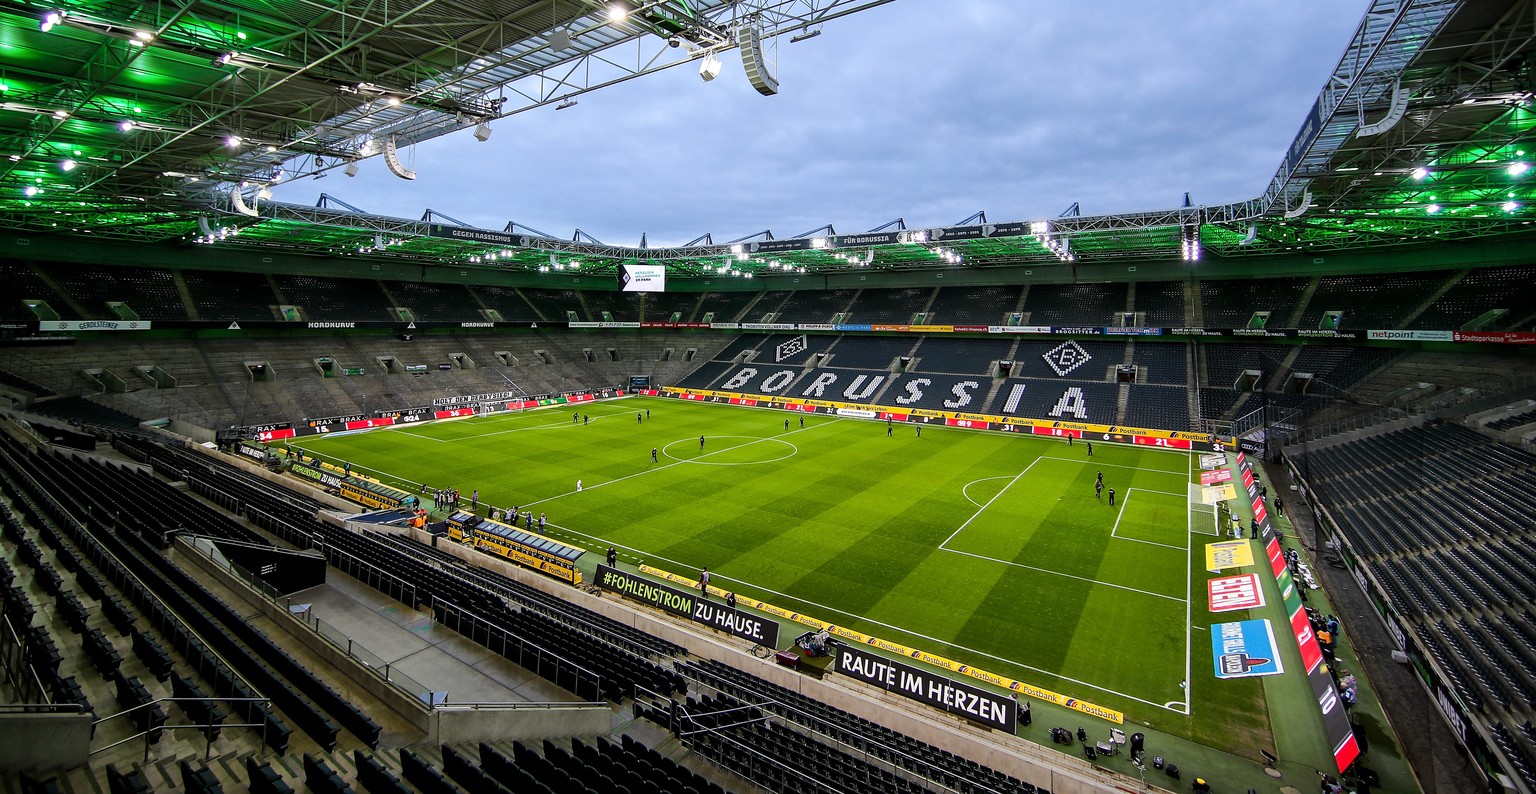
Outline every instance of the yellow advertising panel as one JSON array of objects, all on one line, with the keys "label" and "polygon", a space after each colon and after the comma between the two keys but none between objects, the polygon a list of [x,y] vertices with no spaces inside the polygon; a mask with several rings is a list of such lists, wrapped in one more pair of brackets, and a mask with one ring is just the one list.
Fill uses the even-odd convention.
[{"label": "yellow advertising panel", "polygon": [[1232,540],[1205,544],[1205,553],[1207,570],[1211,572],[1218,572],[1230,568],[1244,568],[1254,565],[1254,558],[1249,542],[1242,540]]}]

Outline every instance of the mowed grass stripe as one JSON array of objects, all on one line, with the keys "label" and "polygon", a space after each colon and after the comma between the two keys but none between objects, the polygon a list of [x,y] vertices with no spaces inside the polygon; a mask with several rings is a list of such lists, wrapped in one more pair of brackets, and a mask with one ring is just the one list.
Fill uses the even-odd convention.
[{"label": "mowed grass stripe", "polygon": [[[1141,609],[1108,606],[1118,598],[1093,584],[945,551],[938,546],[989,498],[1041,456],[1068,458],[1054,474],[1021,476],[1015,486],[1037,497],[984,529],[1013,552],[998,559],[1062,563],[1097,579],[1106,564],[1129,566],[1119,577],[1146,576],[1148,546],[1109,539],[1114,513],[1092,496],[1093,470],[1102,465],[1107,481],[1178,492],[1188,480],[1186,457],[1158,451],[1100,445],[1089,460],[1081,443],[1069,448],[1061,441],[927,426],[919,439],[913,426],[896,425],[888,438],[883,423],[809,416],[784,431],[784,413],[657,399],[639,399],[584,407],[591,424],[569,424],[570,411],[549,410],[412,427],[408,433],[382,432],[303,440],[302,445],[416,482],[480,490],[482,504],[536,506],[555,524],[589,537],[589,549],[614,543],[655,564],[692,576],[703,565],[745,592],[871,633],[932,648],[965,661],[1042,684],[1053,670],[1068,694],[1093,698],[1087,686],[1124,694],[1097,699],[1118,709],[1165,700],[1166,671],[1184,662],[1102,657],[1094,664],[1076,661],[1078,634],[1108,627],[1134,635],[1136,621],[1165,619]],[[1136,580],[1179,601],[1120,593],[1182,611],[1187,584]],[[416,433],[444,434],[447,444],[418,438]],[[650,463],[650,448],[664,450],[660,463]],[[793,451],[787,460],[755,463]],[[707,436],[703,457],[697,448],[700,434]],[[710,459],[742,465],[709,466]],[[648,407],[650,420],[634,421]],[[573,493],[578,477],[586,489]]]}]

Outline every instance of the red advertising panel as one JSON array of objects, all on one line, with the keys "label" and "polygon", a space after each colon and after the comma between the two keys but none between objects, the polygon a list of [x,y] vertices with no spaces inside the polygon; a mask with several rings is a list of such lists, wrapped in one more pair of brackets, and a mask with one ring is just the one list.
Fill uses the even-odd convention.
[{"label": "red advertising panel", "polygon": [[1284,552],[1277,539],[1271,535],[1268,540],[1266,547],[1266,551],[1271,567],[1272,573],[1278,581],[1280,576],[1287,568],[1287,563],[1284,557]]},{"label": "red advertising panel", "polygon": [[816,413],[817,409],[815,406],[801,403],[787,403],[782,407],[786,410],[809,413]]},{"label": "red advertising panel", "polygon": [[702,401],[706,398],[702,395],[688,392],[677,395],[683,399],[698,401]]},{"label": "red advertising panel", "polygon": [[735,397],[730,398],[729,403],[733,405],[738,405],[751,407],[755,407],[758,403],[757,399],[750,398]]},{"label": "red advertising panel", "polygon": [[295,436],[295,432],[292,427],[260,432],[256,434],[257,439],[264,442],[291,438]]},{"label": "red advertising panel", "polygon": [[1076,429],[1036,425],[1032,427],[1032,435],[1043,435],[1057,437],[1063,437],[1082,438],[1082,431]]},{"label": "red advertising panel", "polygon": [[1315,637],[1307,614],[1304,609],[1297,609],[1290,617],[1291,624],[1299,646],[1304,668],[1310,672],[1315,669],[1322,659],[1321,652]]},{"label": "red advertising panel", "polygon": [[1200,484],[1207,485],[1230,481],[1232,476],[1230,469],[1218,469],[1210,471],[1202,471],[1200,474]]},{"label": "red advertising panel", "polygon": [[346,422],[344,426],[346,430],[356,430],[392,426],[395,421],[393,417],[384,417],[382,418],[373,418]]},{"label": "red advertising panel", "polygon": [[907,414],[895,413],[882,411],[877,414],[878,418],[890,421],[900,421],[905,422],[909,420],[909,415]]},{"label": "red advertising panel", "polygon": [[567,403],[581,403],[595,401],[595,395],[589,393],[585,394],[570,395],[566,397]]},{"label": "red advertising panel", "polygon": [[472,407],[463,407],[457,408],[434,411],[434,419],[440,419],[473,416],[476,410]]},{"label": "red advertising panel", "polygon": [[642,389],[638,392],[645,396],[660,396],[660,391],[655,389]]},{"label": "red advertising panel", "polygon": [[1342,771],[1348,768],[1361,753],[1355,736],[1352,731],[1341,744],[1334,748],[1337,769]]},{"label": "red advertising panel", "polygon": [[1134,444],[1176,449],[1187,450],[1191,448],[1191,442],[1186,439],[1153,437],[1149,436],[1141,436],[1139,435],[1132,438]]},{"label": "red advertising panel", "polygon": [[950,418],[945,420],[946,426],[974,429],[989,429],[990,423],[980,420],[958,419]]},{"label": "red advertising panel", "polygon": [[1262,523],[1266,521],[1267,517],[1267,512],[1262,498],[1256,498],[1252,506],[1256,522]]}]

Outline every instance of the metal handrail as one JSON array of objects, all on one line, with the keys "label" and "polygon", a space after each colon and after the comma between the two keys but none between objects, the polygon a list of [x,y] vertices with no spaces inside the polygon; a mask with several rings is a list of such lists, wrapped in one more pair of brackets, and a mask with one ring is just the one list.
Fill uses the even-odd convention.
[{"label": "metal handrail", "polygon": [[[145,741],[145,763],[149,761],[151,737],[160,731],[182,729],[202,729],[207,737],[204,761],[211,757],[212,729],[215,724],[223,728],[262,728],[262,738],[260,754],[264,756],[266,749],[266,721],[258,723],[214,723],[212,719],[213,711],[209,708],[209,722],[189,725],[160,725],[90,751],[92,756],[142,737]],[[213,706],[220,702],[233,703],[255,703],[264,704],[264,713],[273,714],[270,698],[237,698],[209,697],[197,698],[167,697],[153,700],[111,715],[94,720],[92,724],[93,735],[98,726],[132,713],[169,702],[197,702]]]},{"label": "metal handrail", "polygon": [[41,712],[78,713],[85,713],[85,708],[79,703],[13,703],[11,704],[0,704],[0,714],[13,713],[36,713]]}]

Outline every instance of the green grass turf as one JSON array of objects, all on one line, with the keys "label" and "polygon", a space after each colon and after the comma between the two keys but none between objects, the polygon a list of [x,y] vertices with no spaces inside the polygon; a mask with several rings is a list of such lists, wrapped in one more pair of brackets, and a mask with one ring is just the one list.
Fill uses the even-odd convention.
[{"label": "green grass turf", "polygon": [[[478,487],[481,503],[547,513],[553,534],[598,551],[612,543],[635,560],[693,577],[707,565],[717,584],[851,628],[1126,712],[1128,719],[1218,747],[1267,745],[1262,688],[1253,680],[1213,681],[1208,633],[1191,628],[1243,615],[1205,616],[1202,543],[1217,538],[1188,534],[1195,517],[1209,533],[1211,513],[1190,511],[1187,494],[1194,463],[1188,454],[1153,448],[1097,445],[1092,459],[1081,442],[936,427],[896,426],[889,437],[884,423],[815,415],[784,428],[784,413],[665,399],[634,399],[577,406],[591,424],[571,422],[571,407],[301,440],[296,445],[400,481],[458,488],[465,500]],[[1094,494],[1098,471],[1118,494],[1115,508]]]}]

